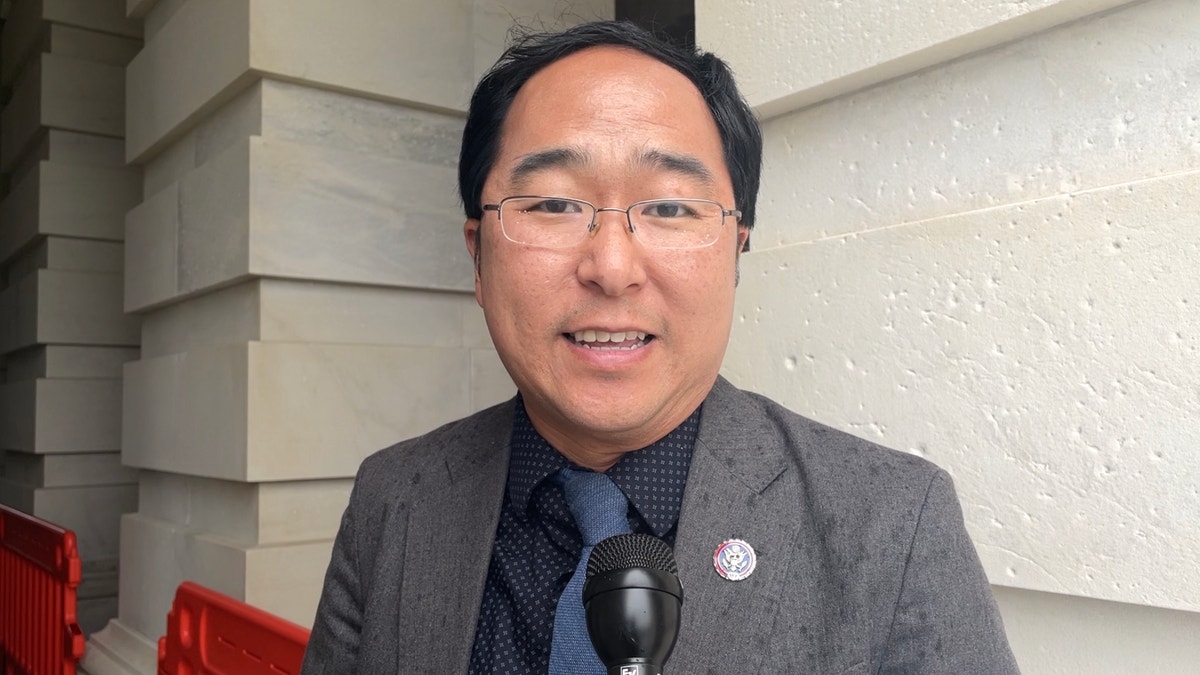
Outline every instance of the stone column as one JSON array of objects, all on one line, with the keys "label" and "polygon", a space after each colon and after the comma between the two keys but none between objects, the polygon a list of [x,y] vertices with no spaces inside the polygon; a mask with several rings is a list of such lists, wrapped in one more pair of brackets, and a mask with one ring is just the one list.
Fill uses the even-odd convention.
[{"label": "stone column", "polygon": [[357,467],[365,455],[512,395],[513,387],[494,352],[472,295],[472,264],[464,248],[455,179],[463,110],[477,76],[497,55],[512,17],[546,12],[545,23],[564,20],[553,2],[414,3],[377,0],[331,3],[324,0],[130,0],[131,11],[144,19],[145,47],[127,68],[127,159],[144,170],[142,201],[126,215],[125,309],[141,318],[142,358],[125,367],[123,460],[139,470],[139,510],[122,520],[120,616],[90,642],[84,665],[92,673],[149,672],[175,588],[188,578],[304,625],[312,619],[334,535]]},{"label": "stone column", "polygon": [[90,634],[116,614],[118,537],[120,514],[137,509],[135,473],[121,465],[121,366],[138,355],[139,321],[122,313],[123,214],[141,198],[140,174],[124,163],[124,67],[140,48],[140,23],[126,18],[123,1],[18,0],[9,5],[0,40],[0,81],[9,95],[0,114],[0,349],[0,501],[75,531],[84,565],[78,605],[80,626]]}]

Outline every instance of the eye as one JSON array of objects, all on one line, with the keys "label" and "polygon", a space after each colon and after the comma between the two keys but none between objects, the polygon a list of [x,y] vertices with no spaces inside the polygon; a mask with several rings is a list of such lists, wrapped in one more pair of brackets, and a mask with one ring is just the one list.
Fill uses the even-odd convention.
[{"label": "eye", "polygon": [[669,219],[687,217],[695,215],[695,211],[685,203],[677,201],[663,201],[647,204],[643,213],[647,217]]},{"label": "eye", "polygon": [[543,199],[532,203],[522,209],[527,212],[554,215],[558,215],[573,214],[582,212],[582,205],[572,200],[558,199]]}]

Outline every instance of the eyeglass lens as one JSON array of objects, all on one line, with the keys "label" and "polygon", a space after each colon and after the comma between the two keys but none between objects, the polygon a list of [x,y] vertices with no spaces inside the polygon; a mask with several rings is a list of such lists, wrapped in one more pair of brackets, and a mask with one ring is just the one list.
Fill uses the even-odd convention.
[{"label": "eyeglass lens", "polygon": [[[597,222],[597,209],[587,202],[562,197],[510,197],[500,202],[500,219],[504,235],[514,242],[551,248],[570,247],[582,242]],[[635,203],[627,209],[606,208],[601,211],[625,211],[635,234],[645,246],[657,248],[694,248],[712,245],[719,236],[724,217],[723,207],[714,201],[689,199],[662,199]]]}]

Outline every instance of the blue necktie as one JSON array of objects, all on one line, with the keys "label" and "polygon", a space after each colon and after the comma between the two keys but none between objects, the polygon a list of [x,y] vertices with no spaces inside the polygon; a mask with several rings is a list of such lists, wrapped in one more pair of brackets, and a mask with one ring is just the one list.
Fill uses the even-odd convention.
[{"label": "blue necktie", "polygon": [[558,475],[566,496],[569,508],[582,534],[583,548],[575,572],[560,596],[556,610],[551,647],[549,675],[605,675],[606,669],[596,655],[587,632],[582,596],[588,558],[595,544],[609,537],[630,532],[627,517],[628,502],[621,490],[605,474],[563,468]]}]

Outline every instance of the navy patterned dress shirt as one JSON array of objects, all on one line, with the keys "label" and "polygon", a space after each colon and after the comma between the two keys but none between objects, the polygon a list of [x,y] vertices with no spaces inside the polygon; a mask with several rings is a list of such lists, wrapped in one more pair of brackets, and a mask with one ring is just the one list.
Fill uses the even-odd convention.
[{"label": "navy patterned dress shirt", "polygon": [[[543,675],[547,673],[556,603],[574,570],[583,546],[581,536],[569,511],[562,488],[549,478],[566,466],[574,466],[535,430],[518,396],[515,414],[507,483],[480,609],[469,671],[470,675],[517,674]],[[647,448],[627,454],[606,472],[631,502],[628,516],[632,532],[654,535],[672,546],[700,417],[699,407],[679,427]]]}]

